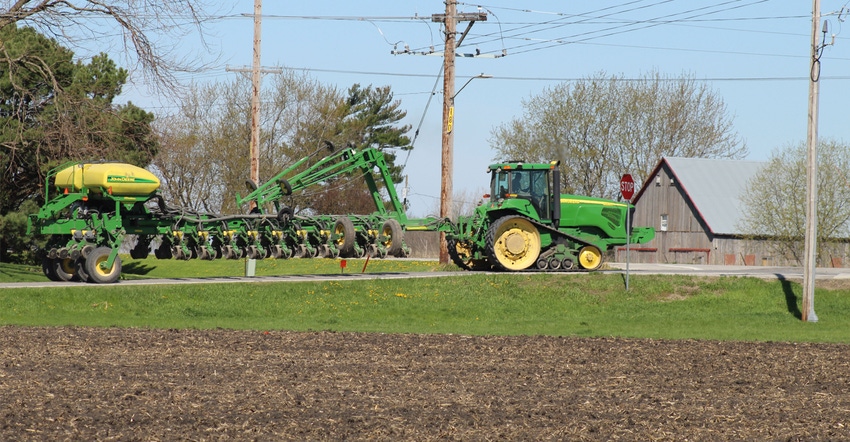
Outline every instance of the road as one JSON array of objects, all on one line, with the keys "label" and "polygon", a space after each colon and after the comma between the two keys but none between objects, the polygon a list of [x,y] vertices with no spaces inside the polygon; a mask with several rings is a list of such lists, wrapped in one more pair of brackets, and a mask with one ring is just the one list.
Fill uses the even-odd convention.
[{"label": "road", "polygon": [[[240,283],[310,282],[383,279],[429,278],[452,276],[463,276],[479,274],[483,272],[407,272],[405,273],[356,273],[313,275],[292,275],[247,277],[183,278],[121,280],[118,284],[122,286],[149,285],[185,285],[219,283],[225,284]],[[629,265],[630,275],[681,275],[754,277],[768,279],[782,279],[801,281],[803,277],[803,269],[799,267],[763,267],[662,264],[641,264],[633,263]],[[82,284],[78,282],[53,282],[46,280],[39,282],[0,283],[0,288],[37,288],[78,287]],[[817,268],[816,273],[817,280],[841,280],[850,279],[850,268]],[[610,269],[603,272],[625,273],[626,263],[607,263]],[[570,272],[562,275],[576,275],[582,273]],[[97,287],[100,285],[90,284],[85,287]]]},{"label": "road", "polygon": [[[769,279],[784,279],[798,281],[803,279],[803,267],[737,266],[668,264],[642,264],[630,263],[629,272],[634,275],[657,274],[697,275],[702,276],[726,276],[753,277]],[[817,280],[850,279],[850,268],[817,268],[815,274]],[[625,271],[626,263],[608,263],[609,267],[618,269],[618,271]]]}]

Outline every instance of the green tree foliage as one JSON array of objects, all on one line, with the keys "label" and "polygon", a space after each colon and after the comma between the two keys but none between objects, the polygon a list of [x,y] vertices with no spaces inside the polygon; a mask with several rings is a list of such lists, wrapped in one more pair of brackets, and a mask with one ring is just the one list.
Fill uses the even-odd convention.
[{"label": "green tree foliage", "polygon": [[26,235],[27,227],[27,215],[38,212],[38,206],[34,200],[29,200],[22,203],[19,210],[0,216],[0,262],[17,262],[21,263],[28,262],[30,263],[35,261],[35,256],[30,246],[32,238]]},{"label": "green tree foliage", "polygon": [[697,84],[692,78],[671,79],[654,72],[638,79],[626,79],[621,76],[600,73],[580,81],[561,84],[523,102],[523,116],[495,128],[491,133],[490,145],[498,152],[497,160],[520,160],[538,162],[561,161],[563,191],[607,198],[619,198],[619,178],[625,173],[631,173],[640,184],[662,156],[741,159],[746,156],[747,150],[737,137],[723,101],[704,85]]},{"label": "green tree foliage", "polygon": [[[410,127],[396,125],[405,115],[387,87],[378,88],[354,86],[345,94],[332,87],[325,86],[306,76],[288,71],[274,78],[271,86],[263,90],[261,117],[260,152],[260,181],[266,181],[301,158],[313,154],[316,160],[329,153],[328,146],[338,149],[353,146],[359,148],[370,146],[384,150],[397,182],[401,182],[401,170],[393,164],[394,154],[386,148],[408,148],[409,140],[404,134]],[[248,207],[235,207],[235,193],[246,194],[245,181],[249,175],[250,111],[250,85],[246,79],[236,79],[230,82],[193,87],[179,113],[163,119],[157,124],[165,147],[155,161],[168,201],[190,209],[216,213],[237,213],[246,211]],[[315,213],[371,213],[376,209],[362,177],[356,175],[336,178],[288,198],[285,203],[298,212]]]},{"label": "green tree foliage", "polygon": [[[771,239],[776,253],[793,258],[802,264],[804,249],[806,191],[807,148],[805,143],[798,143],[774,151],[766,166],[749,182],[743,198],[744,209],[742,230],[751,236]],[[850,188],[850,145],[840,141],[828,139],[818,142],[818,203],[817,207],[818,217],[817,229],[819,261],[824,262],[821,258],[828,256],[835,240],[850,238],[850,200],[846,197]]]},{"label": "green tree foliage", "polygon": [[73,53],[29,28],[0,27],[3,57],[10,62],[0,65],[0,215],[16,210],[22,202],[34,198],[39,202],[43,201],[45,176],[48,170],[70,160],[117,160],[145,166],[156,152],[159,143],[149,127],[154,116],[131,104],[119,106],[112,103],[126,81],[127,73],[103,54],[94,57],[90,63],[72,62]]},{"label": "green tree foliage", "polygon": [[[406,112],[400,109],[400,102],[394,100],[389,86],[373,88],[370,84],[366,89],[357,84],[347,90],[346,99],[339,101],[333,114],[341,117],[336,123],[335,138],[337,142],[360,148],[370,147],[381,150],[385,157],[392,181],[397,184],[403,181],[402,166],[396,164],[397,155],[394,149],[405,150],[411,149],[410,140],[405,134],[412,128],[408,125],[397,126],[398,122],[406,116]],[[315,213],[334,214],[368,214],[376,210],[373,198],[362,176],[355,174],[347,176],[339,176],[330,181],[327,186],[317,189],[318,194],[308,204]]]},{"label": "green tree foliage", "polygon": [[395,165],[396,154],[388,150],[397,148],[404,150],[410,150],[410,139],[404,134],[410,131],[411,125],[395,126],[406,116],[406,112],[400,109],[400,101],[393,101],[393,96],[389,86],[373,88],[371,85],[365,88],[356,83],[348,90],[346,102],[342,106],[344,115],[343,124],[348,141],[360,147],[372,147],[383,151],[391,170],[394,183],[399,183],[403,180],[401,166]]}]

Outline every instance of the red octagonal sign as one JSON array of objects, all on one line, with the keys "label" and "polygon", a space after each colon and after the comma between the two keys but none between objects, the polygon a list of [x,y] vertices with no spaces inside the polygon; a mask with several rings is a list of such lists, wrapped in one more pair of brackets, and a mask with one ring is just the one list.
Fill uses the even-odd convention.
[{"label": "red octagonal sign", "polygon": [[633,197],[635,187],[633,178],[630,174],[626,174],[621,178],[620,185],[621,193],[624,199],[629,200]]}]

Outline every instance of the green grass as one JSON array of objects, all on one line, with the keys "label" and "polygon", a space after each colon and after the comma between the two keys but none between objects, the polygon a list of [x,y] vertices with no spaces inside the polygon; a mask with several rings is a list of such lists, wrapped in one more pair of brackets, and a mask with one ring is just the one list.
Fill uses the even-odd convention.
[{"label": "green grass", "polygon": [[[435,261],[421,261],[390,259],[370,259],[367,265],[366,259],[347,259],[344,271],[341,267],[342,259],[265,259],[256,261],[256,276],[305,274],[337,274],[342,272],[349,273],[360,273],[364,271],[368,273],[383,272],[412,272],[442,270],[459,270],[456,266],[444,266]],[[201,277],[232,277],[245,275],[245,260],[216,260],[212,261],[194,260],[185,261],[173,260],[160,260],[153,258],[135,260],[127,256],[122,256],[123,264],[122,276],[126,279]]]},{"label": "green grass", "polygon": [[[284,260],[266,259],[256,261],[255,275],[260,276],[319,274],[362,273],[424,272],[437,270],[444,271],[460,271],[455,265],[442,265],[435,261],[424,261],[389,259],[370,259],[367,264],[366,259],[347,259],[345,269],[341,268],[341,259],[292,259]],[[160,260],[153,258],[135,260],[126,255],[122,255],[123,270],[122,279],[134,280],[159,278],[214,277],[230,277],[245,276],[246,260],[216,260],[212,261],[196,260],[181,261],[177,260]],[[40,267],[0,263],[0,282],[44,282],[45,278]]]},{"label": "green grass", "polygon": [[3,263],[0,263],[0,282],[34,282],[45,281],[46,279],[40,267],[36,267]]},{"label": "green grass", "polygon": [[[804,323],[799,320],[800,286],[795,283],[744,278],[710,278],[683,276],[631,276],[631,290],[626,293],[621,274],[481,274],[463,273],[453,277],[398,280],[341,281],[298,283],[254,283],[148,286],[143,287],[115,285],[0,290],[0,324],[43,326],[67,325],[172,328],[201,328],[321,330],[397,333],[448,333],[478,335],[532,335],[611,336],[680,339],[840,342],[850,343],[850,289],[817,290],[815,297],[819,323]],[[389,260],[369,262],[370,271],[400,271],[403,266],[434,268],[439,264]],[[319,266],[315,274],[340,272],[338,260],[292,260],[276,262],[280,265],[302,261],[298,265]],[[187,276],[186,262],[162,261],[169,264],[183,264],[182,276]],[[147,276],[164,271],[156,260],[157,266]],[[257,274],[281,270],[262,267]],[[363,265],[349,260],[349,271],[354,264]],[[389,269],[379,270],[378,262]]]}]

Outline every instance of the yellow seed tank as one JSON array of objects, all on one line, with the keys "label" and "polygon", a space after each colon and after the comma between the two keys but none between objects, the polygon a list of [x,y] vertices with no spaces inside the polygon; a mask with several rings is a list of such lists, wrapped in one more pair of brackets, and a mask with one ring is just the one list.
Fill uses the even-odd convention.
[{"label": "yellow seed tank", "polygon": [[100,193],[104,190],[116,196],[137,196],[148,195],[154,192],[159,188],[160,182],[158,178],[147,170],[130,164],[120,163],[85,163],[71,166],[57,173],[55,177],[55,185],[59,188],[75,192],[86,188],[95,193]]}]

